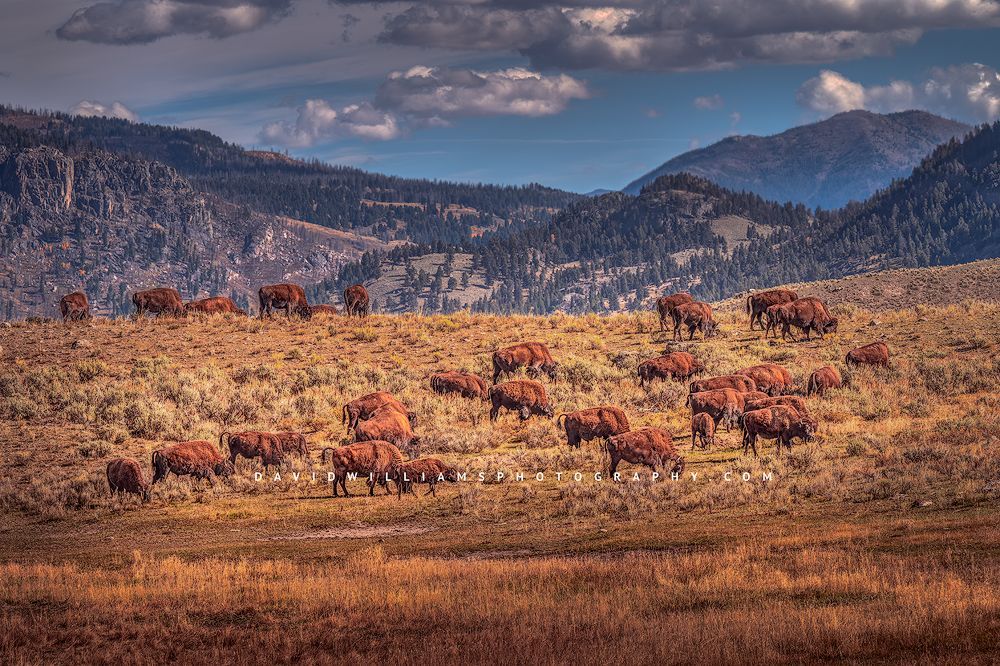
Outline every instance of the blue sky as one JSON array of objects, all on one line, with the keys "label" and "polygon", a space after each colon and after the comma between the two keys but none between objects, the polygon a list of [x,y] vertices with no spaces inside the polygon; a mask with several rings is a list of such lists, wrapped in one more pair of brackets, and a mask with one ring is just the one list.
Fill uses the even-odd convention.
[{"label": "blue sky", "polygon": [[733,134],[770,134],[853,107],[886,112],[920,107],[969,122],[993,120],[1000,112],[999,3],[983,0],[889,2],[885,0],[720,0],[712,6],[690,0],[575,0],[566,4],[441,1],[378,4],[316,0],[8,0],[0,28],[0,102],[68,111],[126,116],[149,122],[204,128],[237,143],[403,176],[516,184],[534,182],[577,191],[620,187],[675,155]]}]

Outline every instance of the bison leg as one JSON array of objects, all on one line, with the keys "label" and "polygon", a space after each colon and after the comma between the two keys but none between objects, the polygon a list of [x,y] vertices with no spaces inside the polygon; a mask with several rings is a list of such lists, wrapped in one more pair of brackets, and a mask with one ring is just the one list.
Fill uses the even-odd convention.
[{"label": "bison leg", "polygon": [[490,408],[489,418],[491,422],[496,421],[498,417],[499,409],[499,405],[494,405]]},{"label": "bison leg", "polygon": [[429,491],[424,495],[428,494],[433,495],[431,496],[436,497],[436,492],[435,488],[436,486],[436,482],[437,481],[433,480],[429,482]]},{"label": "bison leg", "polygon": [[616,456],[615,454],[611,454],[610,470],[610,474],[613,476],[617,471],[617,467],[620,461],[620,457]]}]

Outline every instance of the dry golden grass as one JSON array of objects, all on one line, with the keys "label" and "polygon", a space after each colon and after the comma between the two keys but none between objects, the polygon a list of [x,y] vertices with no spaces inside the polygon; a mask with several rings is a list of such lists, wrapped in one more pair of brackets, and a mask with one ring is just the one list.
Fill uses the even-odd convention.
[{"label": "dry golden grass", "polygon": [[[0,605],[0,662],[134,660],[336,661],[338,655],[429,661],[595,662],[618,658],[644,662],[875,661],[992,661],[1000,612],[997,601],[1000,398],[996,303],[967,303],[876,314],[840,305],[841,332],[822,341],[782,344],[747,331],[744,313],[722,309],[723,338],[672,345],[651,314],[603,317],[375,316],[361,322],[336,317],[297,322],[215,318],[190,323],[172,321],[17,324],[0,332]],[[884,337],[895,354],[890,371],[844,371],[849,387],[808,403],[821,424],[818,440],[777,458],[768,443],[759,459],[741,457],[738,432],[720,434],[717,450],[690,452],[683,386],[667,383],[640,390],[635,381],[636,364],[669,348],[692,350],[716,375],[768,360],[788,366],[803,385],[812,368],[841,361],[850,347]],[[608,463],[596,442],[570,452],[551,419],[489,421],[486,404],[434,395],[426,385],[431,372],[452,367],[488,374],[491,350],[524,339],[545,341],[562,364],[559,382],[547,384],[558,412],[605,403],[622,405],[634,426],[657,425],[672,429],[689,464],[681,481],[611,483],[591,478]],[[339,407],[346,401],[379,388],[395,393],[419,415],[420,455],[434,455],[493,482],[439,485],[438,497],[331,499],[328,485],[308,481],[310,473],[326,474],[317,450],[346,440]],[[109,498],[103,476],[107,459],[130,454],[149,471],[149,453],[166,441],[217,437],[221,429],[315,429],[310,460],[291,460],[279,482],[256,483],[257,463],[240,460],[236,478],[211,486],[173,478],[155,487],[150,504]],[[582,482],[554,480],[556,471],[584,473]]]}]

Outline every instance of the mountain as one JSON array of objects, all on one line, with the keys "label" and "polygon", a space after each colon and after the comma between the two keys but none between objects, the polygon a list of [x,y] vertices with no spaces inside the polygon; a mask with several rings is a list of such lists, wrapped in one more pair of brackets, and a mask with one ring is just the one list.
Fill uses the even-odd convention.
[{"label": "mountain", "polygon": [[823,121],[794,128],[772,136],[733,136],[706,147],[679,155],[625,187],[627,193],[638,194],[642,187],[665,174],[686,172],[703,177],[730,189],[752,191],[769,200],[802,202],[810,207],[833,209],[854,201],[862,201],[896,179],[904,177],[938,145],[968,132],[971,128],[965,124],[920,111],[909,111],[883,115],[859,110],[838,114]]}]

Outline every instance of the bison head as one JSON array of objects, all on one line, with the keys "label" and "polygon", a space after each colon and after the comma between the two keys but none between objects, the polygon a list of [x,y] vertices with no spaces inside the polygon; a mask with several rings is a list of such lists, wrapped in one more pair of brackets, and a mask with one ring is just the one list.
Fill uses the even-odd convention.
[{"label": "bison head", "polygon": [[416,427],[418,424],[418,420],[416,414],[411,412],[407,412],[407,418],[409,423],[411,427]]},{"label": "bison head", "polygon": [[295,309],[296,314],[304,319],[311,319],[312,315],[312,308],[307,305],[298,305]]},{"label": "bison head", "polygon": [[818,427],[818,422],[810,417],[803,417],[799,423],[799,428],[800,436],[807,442],[813,440]]},{"label": "bison head", "polygon": [[214,465],[213,472],[218,476],[228,477],[235,473],[235,469],[232,463],[228,460],[224,460]]},{"label": "bison head", "polygon": [[458,482],[458,473],[456,469],[451,467],[446,467],[442,470],[442,474],[445,480],[449,482]]},{"label": "bison head", "polygon": [[823,325],[823,333],[836,333],[838,328],[838,318],[834,317],[827,322]]},{"label": "bison head", "polygon": [[551,364],[547,364],[543,366],[543,369],[546,374],[551,380],[555,381],[557,376],[558,363],[553,363]]},{"label": "bison head", "polygon": [[685,468],[685,462],[683,458],[679,457],[673,460],[674,464],[670,473],[679,475],[682,474]]}]

